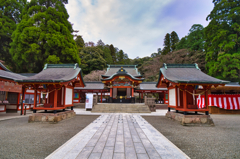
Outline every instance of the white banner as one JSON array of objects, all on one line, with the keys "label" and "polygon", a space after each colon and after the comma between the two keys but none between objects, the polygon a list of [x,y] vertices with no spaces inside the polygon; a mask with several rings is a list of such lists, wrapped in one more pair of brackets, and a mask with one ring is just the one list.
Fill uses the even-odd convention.
[{"label": "white banner", "polygon": [[86,92],[86,97],[85,108],[88,109],[92,109],[93,103],[93,94],[87,93]]}]

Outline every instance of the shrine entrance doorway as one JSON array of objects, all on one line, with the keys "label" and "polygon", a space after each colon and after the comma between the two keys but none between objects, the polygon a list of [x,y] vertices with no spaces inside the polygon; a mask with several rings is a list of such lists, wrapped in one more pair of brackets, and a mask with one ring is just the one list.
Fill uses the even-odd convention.
[{"label": "shrine entrance doorway", "polygon": [[127,88],[117,88],[117,96],[126,96],[127,94]]}]

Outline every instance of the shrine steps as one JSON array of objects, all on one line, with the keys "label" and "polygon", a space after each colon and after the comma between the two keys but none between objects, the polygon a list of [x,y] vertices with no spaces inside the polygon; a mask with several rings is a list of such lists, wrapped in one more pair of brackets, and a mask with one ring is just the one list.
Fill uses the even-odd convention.
[{"label": "shrine steps", "polygon": [[93,109],[92,110],[93,114],[94,112],[99,113],[151,113],[151,112],[148,106],[146,105],[137,103],[133,104],[127,104],[111,103],[103,103],[105,104],[100,104],[94,105]]}]

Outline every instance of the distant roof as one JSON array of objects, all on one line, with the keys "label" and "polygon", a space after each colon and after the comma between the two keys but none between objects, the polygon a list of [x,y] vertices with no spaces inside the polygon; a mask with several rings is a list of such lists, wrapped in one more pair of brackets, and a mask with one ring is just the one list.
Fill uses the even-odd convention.
[{"label": "distant roof", "polygon": [[8,69],[0,62],[0,67],[4,70],[10,72],[12,72]]},{"label": "distant roof", "polygon": [[117,72],[119,72],[117,71],[121,68],[124,68],[126,71],[127,72],[133,76],[140,76],[142,75],[138,72],[137,65],[108,65],[107,71],[105,75],[102,76],[111,76]]},{"label": "distant roof", "polygon": [[[46,64],[43,70],[39,73],[33,76],[27,77],[26,79],[20,80],[15,80],[18,82],[48,82],[52,83],[59,82],[66,82],[72,80],[77,77],[77,76],[80,72],[82,78],[82,73],[81,68],[79,68],[78,64]],[[84,83],[83,79],[82,79],[83,83],[84,85]]]},{"label": "distant roof", "polygon": [[199,69],[197,64],[166,64],[164,63],[162,68],[160,68],[158,84],[160,81],[161,74],[168,80],[175,83],[192,83],[211,84],[226,84],[230,82],[228,81],[226,81],[215,78],[208,75],[204,73]]},{"label": "distant roof", "polygon": [[136,90],[157,90],[155,91],[160,90],[166,91],[168,89],[164,87],[162,88],[157,88],[156,86],[157,82],[143,82],[139,85],[139,89]]},{"label": "distant roof", "polygon": [[10,72],[11,71],[0,70],[0,78],[2,78],[12,80],[21,80],[26,78],[26,77],[16,73]]},{"label": "distant roof", "polygon": [[95,81],[97,82],[85,82],[85,86],[86,85],[83,89],[83,87],[74,87],[74,89],[83,90],[87,90],[85,89],[90,90],[100,90],[104,89],[104,84],[101,82]]},{"label": "distant roof", "polygon": [[[142,81],[145,79],[140,77],[143,77],[139,74],[135,76],[134,76],[126,70],[131,70],[129,71],[134,72],[138,71],[134,69],[136,68],[129,68],[119,67],[121,68],[117,67],[119,68],[112,68],[113,71],[114,69],[115,73],[114,72],[111,76],[107,76],[105,75],[101,77],[108,77],[100,80],[103,81],[111,80],[113,77],[118,76],[128,76],[133,79],[138,81]],[[107,74],[109,71],[110,70],[112,69],[111,68],[108,68]],[[136,78],[139,77],[141,78]],[[133,71],[134,70],[136,71]]]}]

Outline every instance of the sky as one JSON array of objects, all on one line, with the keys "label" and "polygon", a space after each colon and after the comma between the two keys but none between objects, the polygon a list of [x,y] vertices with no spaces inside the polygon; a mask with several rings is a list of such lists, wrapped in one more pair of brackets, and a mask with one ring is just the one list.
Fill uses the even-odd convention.
[{"label": "sky", "polygon": [[200,24],[206,27],[210,21],[206,21],[206,17],[210,13],[214,6],[211,0],[68,0],[68,4],[66,6],[68,13],[70,17],[69,20],[73,25],[73,29],[79,31],[77,34],[82,36],[85,42],[91,41],[95,43],[100,39],[106,44],[112,44],[119,49],[121,49],[128,54],[129,58],[133,59],[137,57],[143,57],[148,56],[157,51],[158,47],[163,49],[163,43],[165,35],[174,31],[177,33],[180,39],[188,34],[189,30],[193,24]]}]

